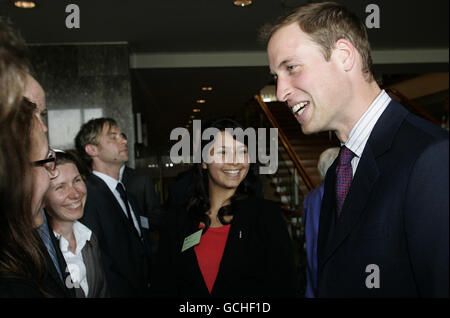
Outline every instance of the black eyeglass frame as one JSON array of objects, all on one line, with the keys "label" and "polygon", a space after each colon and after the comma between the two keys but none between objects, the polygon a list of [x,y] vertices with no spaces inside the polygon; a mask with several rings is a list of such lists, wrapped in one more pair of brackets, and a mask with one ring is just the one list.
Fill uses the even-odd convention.
[{"label": "black eyeglass frame", "polygon": [[[32,162],[32,165],[35,166],[42,166],[49,170],[50,171],[54,171],[56,168],[56,154],[54,150],[50,149],[48,154],[48,158],[46,159],[36,161]],[[46,166],[47,163],[51,163],[49,162],[53,162],[53,165],[50,167]]]}]

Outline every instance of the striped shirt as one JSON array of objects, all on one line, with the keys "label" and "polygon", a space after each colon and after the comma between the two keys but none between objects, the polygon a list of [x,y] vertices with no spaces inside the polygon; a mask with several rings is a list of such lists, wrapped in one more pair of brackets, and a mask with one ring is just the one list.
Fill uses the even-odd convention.
[{"label": "striped shirt", "polygon": [[373,128],[381,115],[391,101],[390,96],[383,89],[380,94],[376,98],[367,110],[358,121],[351,131],[348,139],[346,143],[341,143],[341,146],[345,145],[349,149],[355,154],[355,155],[351,162],[352,167],[353,175],[354,176],[362,154]]}]

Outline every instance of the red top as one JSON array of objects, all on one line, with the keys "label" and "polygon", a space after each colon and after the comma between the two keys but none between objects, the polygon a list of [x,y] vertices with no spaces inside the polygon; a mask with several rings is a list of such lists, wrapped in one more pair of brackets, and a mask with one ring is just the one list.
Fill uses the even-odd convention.
[{"label": "red top", "polygon": [[[217,276],[220,264],[222,258],[231,224],[215,228],[208,228],[207,232],[202,236],[199,244],[194,247],[199,267],[210,294]],[[200,224],[199,228],[204,228],[204,226]]]}]

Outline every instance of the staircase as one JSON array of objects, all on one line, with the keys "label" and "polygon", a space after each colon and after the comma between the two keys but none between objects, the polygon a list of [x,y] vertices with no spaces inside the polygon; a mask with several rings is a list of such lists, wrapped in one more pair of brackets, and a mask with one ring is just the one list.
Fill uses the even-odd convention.
[{"label": "staircase", "polygon": [[[271,126],[279,128],[280,143],[279,144],[279,166],[276,174],[271,176],[272,184],[279,196],[281,202],[285,209],[291,210],[292,214],[300,216],[301,214],[303,198],[309,191],[320,185],[321,179],[317,166],[319,157],[322,152],[328,148],[339,146],[339,142],[334,133],[329,132],[325,132],[308,135],[302,134],[301,127],[289,109],[284,103],[278,102],[271,102],[265,103],[257,95],[256,99],[264,112],[269,111],[271,116],[267,116],[271,122]],[[293,160],[298,160],[306,177],[297,171],[296,166]],[[289,154],[288,146],[297,158],[293,158]],[[284,137],[289,145],[286,147],[282,139]],[[297,194],[295,190],[299,190]]]}]

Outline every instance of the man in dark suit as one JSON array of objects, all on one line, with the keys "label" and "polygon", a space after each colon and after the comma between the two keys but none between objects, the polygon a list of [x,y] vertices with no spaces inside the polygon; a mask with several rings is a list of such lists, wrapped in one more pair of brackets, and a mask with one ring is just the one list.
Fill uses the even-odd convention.
[{"label": "man in dark suit", "polygon": [[148,295],[150,284],[151,247],[149,231],[149,221],[140,209],[134,197],[127,190],[119,178],[121,166],[128,160],[127,143],[114,119],[108,118],[99,118],[91,120],[83,125],[76,137],[75,141],[78,152],[87,160],[91,162],[92,174],[86,179],[87,193],[87,198],[84,215],[81,221],[96,234],[102,254],[102,259],[109,290],[112,297],[140,297]]},{"label": "man in dark suit", "polygon": [[344,7],[336,3],[324,2],[302,6],[268,31],[268,53],[271,71],[277,76],[277,99],[286,102],[306,134],[322,131],[333,130],[341,142],[340,155],[327,172],[320,218],[318,244],[318,297],[448,297],[449,247],[449,149],[448,132],[408,112],[402,105],[393,100],[377,85],[372,73],[370,46],[364,24]]},{"label": "man in dark suit", "polygon": [[[51,289],[52,294],[57,297],[71,298],[75,297],[75,292],[73,288],[69,288],[70,286],[68,279],[70,273],[66,270],[67,266],[59,246],[57,239],[49,229],[47,218],[44,210],[42,208],[43,225],[36,229],[48,252],[45,256],[46,257],[47,265],[46,282]],[[39,123],[43,133],[48,133],[47,120],[47,113],[45,93],[42,87],[36,79],[27,73],[24,95],[28,100],[36,105],[35,115]],[[43,136],[46,140],[47,143],[47,138]]]},{"label": "man in dark suit", "polygon": [[[163,215],[163,211],[160,205],[160,201],[156,193],[154,184],[150,174],[138,171],[125,165],[123,165],[120,170],[120,180],[123,182],[127,189],[137,200],[141,210],[147,215],[150,225],[150,229],[152,232],[156,232],[160,230]],[[126,135],[122,133],[123,138],[127,139]]]},{"label": "man in dark suit", "polygon": [[158,196],[157,196],[152,178],[149,174],[137,171],[127,166],[123,165],[121,169],[121,177],[120,179],[126,187],[129,193],[130,193],[136,198],[140,208],[148,219],[150,231],[152,234],[152,254],[155,255],[157,248],[157,240],[161,227],[164,214],[161,208]]}]

